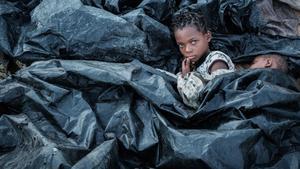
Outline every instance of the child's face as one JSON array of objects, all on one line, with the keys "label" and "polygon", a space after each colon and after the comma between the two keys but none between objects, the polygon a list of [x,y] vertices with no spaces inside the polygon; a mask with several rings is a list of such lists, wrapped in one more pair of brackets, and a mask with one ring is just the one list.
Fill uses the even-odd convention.
[{"label": "child's face", "polygon": [[204,33],[198,31],[196,27],[192,26],[187,26],[183,28],[175,30],[174,34],[175,36],[176,41],[179,47],[181,53],[184,57],[185,58],[190,58],[191,62],[194,63],[196,62],[208,51],[209,47],[209,43],[211,39],[211,35],[210,32]]},{"label": "child's face", "polygon": [[250,66],[250,68],[266,68],[270,65],[268,64],[269,62],[268,58],[259,56],[255,58],[252,62]]},{"label": "child's face", "polygon": [[267,55],[269,56],[257,56],[253,61],[250,67],[251,68],[266,68],[279,69],[283,71],[286,71],[282,69],[284,69],[281,65],[279,60],[277,59],[272,55]]}]

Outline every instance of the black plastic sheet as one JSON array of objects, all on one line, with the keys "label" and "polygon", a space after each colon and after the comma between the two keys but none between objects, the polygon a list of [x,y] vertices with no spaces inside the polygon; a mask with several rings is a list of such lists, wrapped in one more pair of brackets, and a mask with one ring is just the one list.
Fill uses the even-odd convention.
[{"label": "black plastic sheet", "polygon": [[[299,77],[299,35],[293,25],[298,25],[297,16],[289,10],[288,5],[294,10],[298,7],[291,1],[267,1],[183,0],[179,1],[151,0],[39,0],[17,1],[0,1],[0,52],[10,59],[17,59],[30,65],[0,82],[0,168],[120,168],[124,169],[141,168],[211,168],[215,169],[266,168],[299,168],[300,162],[299,150],[300,90],[293,78],[279,71],[263,69],[259,70],[245,70],[221,76],[208,83],[199,99],[201,104],[196,111],[184,105],[176,89],[176,77],[156,68],[160,68],[173,73],[179,70],[180,56],[169,28],[172,14],[179,10],[195,10],[203,13],[208,19],[213,35],[212,50],[220,50],[226,53],[237,63],[250,62],[257,54],[280,53],[288,58],[291,74]],[[278,24],[281,15],[287,22]],[[273,19],[269,14],[274,12],[278,15]]]},{"label": "black plastic sheet", "polygon": [[[299,145],[300,93],[293,78],[275,70],[247,70],[233,73],[218,77],[209,83],[204,90],[201,98],[201,105],[197,111],[193,111],[183,104],[174,87],[176,80],[170,75],[136,61],[124,64],[90,61],[73,61],[54,60],[43,62],[37,62],[0,83],[1,116],[0,120],[1,148],[0,164],[1,168],[39,168],[43,167],[56,168],[86,168],[153,168],[262,168],[282,166],[286,167],[294,165],[300,160],[297,154]],[[290,156],[293,161],[286,161]]]},{"label": "black plastic sheet", "polygon": [[153,66],[174,72],[177,68],[179,55],[178,52],[173,50],[175,48],[169,28],[144,14],[136,16],[135,11],[125,14],[124,18],[129,17],[130,22],[103,9],[83,5],[80,0],[74,1],[51,1],[43,0],[31,13],[32,24],[23,27],[22,34],[19,39],[18,45],[15,47],[13,56],[23,62],[28,63],[38,60],[45,60],[53,58],[98,60],[112,62],[127,62],[136,59]]},{"label": "black plastic sheet", "polygon": [[81,2],[85,5],[97,7],[97,8],[101,8],[102,10],[103,6],[103,0],[81,0]]},{"label": "black plastic sheet", "polygon": [[[235,37],[251,34],[252,40],[262,38],[272,42],[274,39],[285,40],[284,46],[289,46],[299,40],[298,25],[299,25],[297,9],[289,2],[244,0],[246,1],[220,1],[216,0],[202,1],[185,1],[141,0],[129,1],[125,0],[107,1],[78,0],[74,1],[66,0],[60,1],[40,0],[24,1],[5,1],[0,3],[2,9],[0,20],[1,24],[0,33],[3,38],[0,43],[0,50],[11,59],[17,59],[29,65],[35,61],[53,59],[70,59],[93,60],[113,62],[128,62],[136,59],[153,67],[164,69],[174,73],[179,69],[180,55],[169,28],[171,17],[176,11],[186,9],[198,11],[202,13],[207,17],[209,25],[215,39],[211,50],[220,49],[215,47],[225,40],[217,38],[226,36],[226,41],[239,47],[239,51],[232,53],[232,47],[228,46],[223,47],[222,51],[229,53],[233,60],[239,63],[250,59],[234,60],[242,55],[247,56],[268,51],[293,57],[295,61],[300,59],[295,53],[299,53],[299,49],[293,47],[282,49],[282,44],[274,43],[260,46],[261,40],[247,41],[251,44],[256,44],[260,47],[249,51],[243,48],[244,38],[236,39]],[[299,66],[294,60],[293,67]]]},{"label": "black plastic sheet", "polygon": [[[299,10],[293,9],[295,8],[292,4],[297,4],[297,2],[292,2],[288,0],[285,0],[281,2],[280,1],[264,0],[259,0],[257,1],[256,2],[256,7],[251,14],[253,19],[258,19],[258,22],[249,22],[253,25],[256,25],[258,28],[260,32],[272,35],[279,35],[285,37],[297,37],[300,35],[299,28],[299,24],[300,22],[298,18],[300,17]],[[257,13],[259,13],[259,20]]]},{"label": "black plastic sheet", "polygon": [[275,53],[279,54],[286,58],[289,65],[289,73],[294,75],[296,77],[300,77],[299,71],[300,69],[299,58],[300,50],[299,52],[300,38],[289,38],[278,36],[274,36],[263,34],[259,36],[254,34],[232,35],[215,34],[214,38],[212,39],[211,48],[223,51],[229,55],[235,63],[250,63],[255,56],[260,55]]}]

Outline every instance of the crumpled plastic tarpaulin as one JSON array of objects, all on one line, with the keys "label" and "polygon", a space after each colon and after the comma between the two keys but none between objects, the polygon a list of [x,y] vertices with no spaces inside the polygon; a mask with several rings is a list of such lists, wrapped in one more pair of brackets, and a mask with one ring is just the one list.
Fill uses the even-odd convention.
[{"label": "crumpled plastic tarpaulin", "polygon": [[[257,169],[296,168],[300,165],[299,141],[300,99],[299,87],[293,78],[275,70],[246,70],[230,73],[212,80],[202,92],[199,109],[194,110],[184,105],[176,89],[176,77],[155,68],[160,68],[175,73],[180,65],[180,56],[169,28],[171,16],[177,11],[185,9],[200,11],[207,17],[214,36],[211,49],[224,51],[237,63],[249,62],[257,54],[278,53],[288,57],[291,74],[299,76],[300,54],[298,31],[292,26],[300,22],[287,6],[297,10],[297,4],[287,0],[272,1],[268,0],[262,1],[247,0],[239,1],[215,0],[200,1],[194,0],[169,1],[163,0],[32,0],[22,1],[9,0],[0,2],[0,52],[10,59],[17,59],[30,65],[0,82],[0,168],[22,169],[27,168],[118,168],[126,169],[139,168],[196,168],[229,169],[253,168]],[[279,16],[270,17],[269,13],[281,13],[287,20],[278,26]],[[281,10],[280,5],[286,8]]]},{"label": "crumpled plastic tarpaulin", "polygon": [[[228,45],[220,49],[227,52],[233,50],[231,44],[241,48],[231,56],[235,62],[242,62],[234,59],[240,55],[248,56],[272,49],[273,52],[288,56],[297,56],[296,61],[291,60],[295,67],[299,67],[298,58],[299,49],[296,44],[299,40],[299,19],[296,4],[291,1],[252,0],[236,1],[218,0],[200,1],[184,0],[180,1],[148,0],[133,1],[125,0],[104,0],[100,1],[88,0],[63,0],[59,1],[39,0],[17,1],[10,0],[0,2],[0,20],[1,24],[0,31],[1,38],[0,49],[8,58],[17,59],[28,64],[40,60],[47,60],[56,58],[67,59],[96,60],[114,62],[127,62],[137,59],[153,67],[164,69],[173,73],[178,72],[180,56],[169,28],[171,17],[175,12],[184,8],[202,12],[208,19],[209,25],[214,35],[212,50],[219,50],[225,40]],[[249,36],[236,38],[250,33],[253,38],[248,38],[247,43],[259,45],[259,47],[249,51],[243,48],[244,39]],[[261,36],[269,41],[276,41],[267,45],[260,45],[265,42],[260,40]],[[286,39],[285,44],[275,42],[282,39]],[[282,46],[293,46],[288,48],[282,50]],[[243,61],[250,59],[246,57]],[[222,39],[225,35],[226,40]]]},{"label": "crumpled plastic tarpaulin", "polygon": [[201,99],[201,105],[197,111],[192,111],[183,104],[175,89],[175,78],[165,73],[136,61],[124,64],[90,61],[74,61],[52,60],[37,63],[0,82],[0,101],[1,105],[0,130],[1,139],[0,144],[1,149],[0,164],[1,168],[142,168],[276,168],[281,165],[284,169],[299,163],[299,147],[300,93],[293,78],[275,70],[247,70],[233,73],[218,77],[209,83],[203,91]]},{"label": "crumpled plastic tarpaulin", "polygon": [[[16,4],[7,2],[0,3],[1,7],[4,12],[12,14],[16,13],[21,18],[30,18],[30,21],[24,20],[18,25],[14,24],[10,24],[11,29],[16,29],[19,31],[10,38],[6,36],[10,34],[7,32],[8,28],[5,24],[16,21],[15,17],[7,17],[2,14],[4,22],[0,34],[3,34],[4,40],[0,46],[8,56],[28,64],[38,60],[46,60],[55,58],[97,60],[113,62],[128,62],[137,59],[152,66],[168,70],[173,72],[177,69],[179,54],[171,37],[171,33],[167,26],[152,18],[145,14],[150,8],[142,7],[129,11],[125,15],[118,16],[106,10],[85,5],[79,0],[65,0],[61,1],[43,0],[30,11],[30,15],[22,11]],[[151,6],[151,3],[144,2],[139,5],[143,6]],[[162,14],[157,16],[163,20],[166,16]]]},{"label": "crumpled plastic tarpaulin", "polygon": [[229,1],[225,0],[219,1],[209,0],[211,1],[202,1],[196,2],[190,1],[182,6],[190,10],[202,12],[207,17],[209,25],[213,33],[213,37],[211,45],[211,50],[219,50],[223,51],[229,55],[235,63],[250,62],[254,56],[262,54],[275,53],[280,54],[287,57],[289,62],[290,62],[291,72],[299,72],[300,68],[299,61],[299,28],[299,12],[292,7],[283,2],[268,0],[261,0],[255,1],[251,0],[239,1]]}]

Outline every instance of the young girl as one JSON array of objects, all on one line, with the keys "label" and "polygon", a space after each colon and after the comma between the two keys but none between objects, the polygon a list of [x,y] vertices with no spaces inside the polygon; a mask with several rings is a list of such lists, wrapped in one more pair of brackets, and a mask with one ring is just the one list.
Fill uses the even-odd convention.
[{"label": "young girl", "polygon": [[209,51],[209,43],[211,39],[211,32],[208,30],[206,22],[203,16],[195,12],[187,11],[182,11],[179,13],[175,14],[172,20],[172,26],[175,38],[178,45],[181,53],[183,57],[181,72],[177,74],[177,87],[179,92],[183,99],[184,103],[196,109],[199,105],[199,95],[201,90],[204,86],[206,82],[212,79],[216,76],[221,74],[228,73],[234,71],[234,65],[231,60],[229,56],[220,51]]}]

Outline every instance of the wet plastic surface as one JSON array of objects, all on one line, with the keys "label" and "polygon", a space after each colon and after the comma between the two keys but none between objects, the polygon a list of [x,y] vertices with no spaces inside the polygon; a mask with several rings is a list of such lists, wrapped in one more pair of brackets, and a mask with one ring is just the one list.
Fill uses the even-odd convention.
[{"label": "wet plastic surface", "polygon": [[[1,146],[0,167],[5,168],[39,168],[43,167],[54,168],[83,168],[87,167],[112,168],[241,168],[262,168],[278,166],[290,166],[298,162],[297,149],[299,142],[300,95],[299,90],[292,78],[280,72],[269,70],[261,70],[236,72],[217,78],[210,82],[203,92],[199,109],[194,111],[183,105],[174,87],[175,79],[153,68],[136,61],[124,64],[89,61],[71,61],[54,60],[43,62],[38,62],[0,83],[2,109],[0,121]],[[295,161],[287,161],[290,155]]]},{"label": "wet plastic surface", "polygon": [[211,48],[224,51],[237,63],[249,62],[257,54],[277,53],[287,56],[290,63],[290,72],[297,75],[300,64],[300,53],[298,32],[290,27],[297,22],[292,19],[281,25],[260,10],[267,9],[266,13],[280,10],[287,17],[292,14],[278,8],[277,4],[293,5],[290,1],[272,3],[265,1],[267,5],[249,0],[241,1],[210,0],[206,1],[186,0],[177,1],[151,0],[100,0],[35,0],[21,1],[9,0],[0,2],[0,52],[10,59],[17,59],[32,65],[22,70],[0,82],[0,168],[22,169],[27,168],[119,168],[123,169],[142,168],[210,168],[214,169],[269,168],[300,168],[299,144],[300,96],[299,88],[293,78],[275,70],[244,70],[221,76],[210,82],[202,92],[201,105],[197,110],[192,110],[184,105],[176,89],[176,79],[156,69],[160,68],[175,73],[180,65],[180,57],[169,28],[171,14],[185,7],[202,12],[208,17],[214,36]]}]

